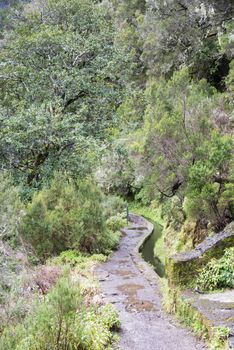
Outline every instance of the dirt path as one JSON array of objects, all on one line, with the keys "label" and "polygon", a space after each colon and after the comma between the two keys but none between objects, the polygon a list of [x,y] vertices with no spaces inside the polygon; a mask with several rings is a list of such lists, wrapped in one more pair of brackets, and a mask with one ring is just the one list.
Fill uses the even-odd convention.
[{"label": "dirt path", "polygon": [[136,247],[149,230],[148,222],[144,219],[136,215],[132,215],[133,221],[129,227],[124,229],[124,236],[121,241],[119,249],[112,256],[108,262],[98,267],[97,272],[105,300],[114,304],[119,312],[122,330],[120,335],[121,339],[119,345],[122,350],[186,350],[204,349],[205,345],[199,341],[187,330],[182,328],[166,316],[162,309],[158,278],[151,268],[142,260],[137,252]]}]

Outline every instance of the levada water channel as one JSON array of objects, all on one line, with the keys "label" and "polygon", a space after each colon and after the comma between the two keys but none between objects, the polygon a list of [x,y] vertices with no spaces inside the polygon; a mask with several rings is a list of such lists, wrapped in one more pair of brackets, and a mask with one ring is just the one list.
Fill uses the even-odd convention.
[{"label": "levada water channel", "polygon": [[152,265],[155,271],[160,277],[164,277],[165,275],[165,266],[155,254],[154,251],[155,244],[160,237],[161,237],[163,228],[162,227],[159,223],[153,221],[147,218],[145,218],[149,221],[154,225],[154,229],[152,233],[148,238],[143,244],[140,250],[141,253],[144,260],[148,263]]}]

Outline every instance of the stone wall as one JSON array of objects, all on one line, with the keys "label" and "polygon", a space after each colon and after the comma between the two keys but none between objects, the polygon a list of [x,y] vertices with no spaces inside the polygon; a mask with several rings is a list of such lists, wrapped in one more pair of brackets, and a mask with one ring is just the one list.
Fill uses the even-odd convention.
[{"label": "stone wall", "polygon": [[218,258],[222,256],[225,249],[234,246],[234,221],[223,230],[223,231],[212,236],[208,237],[194,249],[188,252],[176,254],[168,258],[166,264],[166,269],[169,281],[172,284],[192,286],[192,280],[193,282],[197,270],[206,264],[212,257]]}]

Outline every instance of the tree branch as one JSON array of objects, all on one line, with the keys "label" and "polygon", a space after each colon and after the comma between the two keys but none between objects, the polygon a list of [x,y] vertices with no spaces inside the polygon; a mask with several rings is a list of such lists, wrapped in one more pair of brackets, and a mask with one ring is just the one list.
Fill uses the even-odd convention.
[{"label": "tree branch", "polygon": [[81,92],[73,97],[67,100],[64,105],[64,110],[73,103],[77,101],[79,99],[88,95],[88,93],[84,91],[81,91]]},{"label": "tree branch", "polygon": [[172,193],[168,194],[161,190],[160,189],[159,187],[156,187],[160,194],[168,198],[172,198],[176,193],[178,189],[182,186],[183,182],[184,181],[179,180],[172,186],[171,191],[171,192]]}]

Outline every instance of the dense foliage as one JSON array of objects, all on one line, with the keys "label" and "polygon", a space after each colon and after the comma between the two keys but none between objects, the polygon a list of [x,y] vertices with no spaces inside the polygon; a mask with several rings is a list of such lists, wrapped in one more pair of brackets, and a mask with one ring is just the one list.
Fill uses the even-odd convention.
[{"label": "dense foliage", "polygon": [[[118,141],[113,142],[111,152],[103,157],[103,175],[100,179],[100,184],[105,183],[110,191],[116,188],[129,196],[129,192],[137,199],[148,205],[155,200],[163,207],[162,214],[173,230],[179,232],[185,220],[194,221],[196,229],[194,243],[205,237],[200,233],[204,229],[221,230],[233,217],[233,151],[232,134],[233,104],[233,63],[234,51],[232,14],[234,10],[232,1],[221,2],[201,1],[125,1],[113,1],[115,22],[118,28],[117,40],[123,52],[129,54],[134,63],[133,76],[128,78],[131,83],[131,91],[118,109],[119,124]],[[116,157],[115,144],[121,145],[123,157]],[[110,176],[111,167],[121,170],[117,183],[114,172]],[[176,211],[174,205],[175,201],[177,205]],[[118,164],[114,164],[115,157]]]},{"label": "dense foliage", "polygon": [[231,127],[233,107],[233,24],[231,20],[233,11],[232,1],[218,4],[210,1],[143,1],[108,1],[104,4],[89,0],[56,1],[50,0],[46,2],[35,1],[24,6],[18,19],[7,33],[7,43],[0,53],[1,57],[0,154],[3,168],[10,170],[25,199],[30,199],[34,190],[49,184],[55,171],[65,172],[72,177],[84,177],[92,173],[104,191],[116,193],[148,203],[156,199],[161,204],[170,203],[171,197],[178,196],[183,217],[211,226],[215,231],[222,228],[233,218],[233,177]]},{"label": "dense foliage", "polygon": [[[123,211],[126,201],[135,201],[135,207],[146,206],[148,214],[151,210],[162,218],[166,226],[160,241],[162,256],[191,248],[215,231],[220,231],[233,220],[234,212],[233,144],[232,133],[234,110],[234,6],[233,1],[197,0],[45,0],[6,0],[0,8],[0,253],[0,316],[1,348],[14,349],[81,349],[100,350],[108,347],[111,340],[110,328],[117,323],[115,313],[83,306],[83,294],[65,278],[53,287],[60,275],[56,270],[50,270],[46,289],[41,283],[34,283],[45,296],[44,302],[31,313],[26,308],[34,303],[23,296],[25,277],[34,270],[33,264],[45,263],[47,257],[60,264],[84,266],[94,253],[108,254],[118,243],[119,231],[126,221]],[[219,261],[212,260],[200,274],[199,283],[204,289],[232,286],[233,251],[229,249]],[[66,295],[65,304],[61,303],[61,294]],[[105,261],[102,254],[99,261]]]},{"label": "dense foliage", "polygon": [[225,251],[223,256],[219,259],[213,259],[208,263],[206,267],[202,269],[197,279],[198,284],[201,289],[207,291],[211,291],[220,288],[228,288],[226,287],[233,288],[234,286],[234,248],[230,248]]},{"label": "dense foliage", "polygon": [[84,298],[79,287],[67,277],[64,277],[59,280],[54,288],[53,287],[44,300],[36,305],[29,316],[20,324],[15,327],[7,327],[0,338],[0,349],[25,350],[48,350],[48,348],[52,350],[80,349],[85,350],[102,350],[107,349],[112,340],[112,334],[111,329],[119,326],[117,314],[112,305],[103,306],[93,305],[88,308],[85,307]]},{"label": "dense foliage", "polygon": [[[230,127],[230,113],[229,104],[203,80],[197,83],[191,80],[186,69],[173,74],[173,78],[168,81],[162,80],[157,83],[153,81],[146,90],[147,108],[145,112],[145,120],[142,134],[138,135],[139,141],[137,147],[144,157],[140,164],[144,166],[145,171],[142,194],[143,198],[154,199],[157,195],[168,198],[172,197],[178,192],[183,196],[187,195],[187,200],[185,211],[195,215],[199,218],[207,214],[218,228],[222,228],[227,216],[227,220],[232,214],[232,196],[227,198],[224,207],[222,207],[226,191],[233,191],[231,162],[232,158],[232,141],[229,133]],[[221,108],[222,103],[222,109],[217,115],[217,109]],[[177,95],[179,90],[181,94]],[[222,121],[220,119],[222,112]]]},{"label": "dense foliage", "polygon": [[88,0],[56,1],[52,0],[40,7],[37,3],[27,5],[22,15],[22,19],[9,34],[6,47],[0,52],[1,58],[0,72],[1,76],[0,89],[1,100],[0,113],[1,136],[0,155],[2,165],[12,170],[17,180],[28,186],[38,186],[45,178],[49,178],[55,169],[65,170],[74,176],[78,174],[87,174],[90,170],[97,155],[98,140],[102,140],[114,123],[113,113],[121,99],[124,89],[121,72],[125,67],[125,59],[114,45],[114,33],[112,24],[104,8]]},{"label": "dense foliage", "polygon": [[89,253],[107,253],[116,246],[118,239],[117,231],[120,227],[108,227],[105,220],[102,202],[103,200],[100,190],[91,182],[87,180],[82,180],[75,182],[57,174],[50,187],[46,188],[35,194],[31,202],[26,209],[26,213],[22,220],[21,227],[22,237],[33,246],[37,255],[41,258],[45,259],[52,255],[56,255],[67,249],[74,249]]}]

